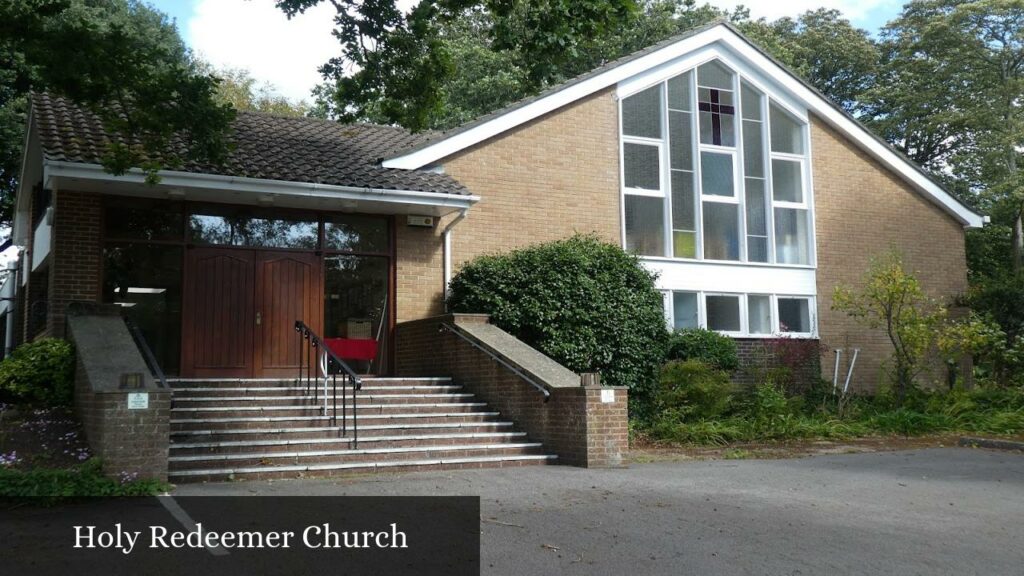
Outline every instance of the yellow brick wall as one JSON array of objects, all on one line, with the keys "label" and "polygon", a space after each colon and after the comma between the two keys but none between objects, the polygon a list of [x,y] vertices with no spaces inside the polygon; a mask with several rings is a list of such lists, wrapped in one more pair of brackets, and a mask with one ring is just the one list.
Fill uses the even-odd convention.
[{"label": "yellow brick wall", "polygon": [[[811,140],[818,260],[817,278],[819,329],[822,341],[827,347],[861,348],[851,387],[870,390],[880,382],[883,367],[892,351],[884,330],[868,330],[841,312],[832,310],[832,295],[836,285],[861,286],[871,258],[894,248],[901,252],[909,269],[916,274],[930,296],[947,301],[967,288],[964,234],[962,226],[896,176],[816,117],[812,117]],[[834,355],[830,350],[823,358],[822,370],[827,379],[832,377]],[[942,378],[941,366],[934,363],[927,379]],[[845,370],[845,357],[840,367]]]},{"label": "yellow brick wall", "polygon": [[[618,149],[618,112],[613,89],[608,89],[569,105],[443,160],[444,170],[481,198],[453,231],[453,273],[463,263],[479,255],[567,237],[576,232],[593,233],[616,244],[620,242],[620,215]],[[443,310],[443,284],[441,231],[452,217],[447,217],[434,230],[409,228],[399,219],[397,233],[397,315],[399,323],[439,313]]]}]

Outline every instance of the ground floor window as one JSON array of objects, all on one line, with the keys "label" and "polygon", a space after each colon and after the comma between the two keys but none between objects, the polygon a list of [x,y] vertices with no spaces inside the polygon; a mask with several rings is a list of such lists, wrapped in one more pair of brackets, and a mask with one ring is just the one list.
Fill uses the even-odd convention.
[{"label": "ground floor window", "polygon": [[767,294],[712,293],[693,291],[667,291],[665,295],[666,316],[669,326],[674,329],[701,327],[718,331],[731,336],[769,336],[773,334],[783,334],[799,337],[813,337],[817,331],[814,316],[814,297]]},{"label": "ground floor window", "polygon": [[177,374],[180,358],[183,247],[174,245],[137,243],[108,243],[103,250],[104,267],[103,302],[117,304],[125,308],[126,316],[138,326],[161,367],[170,374]]},{"label": "ground floor window", "polygon": [[378,357],[368,370],[386,364],[384,354],[387,349],[389,262],[385,257],[339,255],[330,255],[325,258],[324,301],[324,336],[328,338],[371,339],[378,341]]}]

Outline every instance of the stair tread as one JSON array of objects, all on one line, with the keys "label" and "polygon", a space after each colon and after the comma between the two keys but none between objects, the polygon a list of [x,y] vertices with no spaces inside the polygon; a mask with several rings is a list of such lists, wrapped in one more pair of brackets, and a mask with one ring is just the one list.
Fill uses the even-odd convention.
[{"label": "stair tread", "polygon": [[[171,443],[170,449],[224,448],[258,446],[273,446],[307,444],[325,444],[340,443],[351,444],[353,440],[350,436],[340,438],[300,438],[281,440],[259,440],[208,442],[178,443]],[[474,432],[466,433],[376,436],[361,437],[358,442],[372,442],[405,441],[448,439],[472,439],[495,438],[526,437],[526,432]]]},{"label": "stair tread", "polygon": [[402,466],[421,466],[455,464],[482,463],[517,461],[549,461],[557,459],[557,455],[511,455],[507,456],[494,456],[408,460],[404,461],[400,460],[380,462],[351,462],[326,464],[295,465],[187,470],[169,471],[168,476],[175,477],[255,473],[272,472],[290,472],[319,471],[366,468],[378,468]]},{"label": "stair tread", "polygon": [[[328,427],[303,427],[281,428],[253,428],[214,430],[191,430],[171,431],[171,436],[192,436],[226,434],[284,434],[325,432],[338,431],[341,427],[332,426]],[[494,427],[513,427],[513,422],[453,422],[451,423],[437,423],[415,424],[408,423],[398,424],[387,424],[359,426],[361,431],[376,430],[420,429],[441,428]]]},{"label": "stair tread", "polygon": [[[170,424],[180,424],[210,422],[248,422],[302,420],[329,420],[333,417],[329,415],[319,415],[315,416],[243,417],[200,419],[202,418],[171,420]],[[453,413],[419,413],[397,414],[383,414],[367,415],[363,418],[385,419],[404,418],[453,417],[497,416],[500,412],[455,412]]]},{"label": "stair tread", "polygon": [[498,449],[502,450],[540,447],[542,443],[534,442],[523,443],[444,445],[374,448],[361,448],[338,450],[314,450],[285,452],[237,453],[170,456],[168,462],[184,462],[256,459],[291,458],[352,455],[359,454],[394,454],[439,451],[460,451]]},{"label": "stair tread", "polygon": [[[316,404],[312,404],[308,406],[240,406],[208,407],[178,407],[172,408],[171,412],[200,412],[223,411],[276,411],[291,410],[318,409],[323,406]],[[395,404],[357,404],[357,409],[392,408],[435,407],[470,406],[476,407],[487,406],[482,402],[450,402],[448,403],[417,403]]]},{"label": "stair tread", "polygon": [[[224,401],[276,401],[302,399],[314,399],[312,395],[304,395],[284,396],[236,396],[226,397],[210,396],[188,397],[176,398],[175,400],[179,402],[201,402]],[[361,394],[358,396],[363,399],[372,398],[464,398],[473,397],[475,394],[467,393],[440,393],[438,394]]]}]

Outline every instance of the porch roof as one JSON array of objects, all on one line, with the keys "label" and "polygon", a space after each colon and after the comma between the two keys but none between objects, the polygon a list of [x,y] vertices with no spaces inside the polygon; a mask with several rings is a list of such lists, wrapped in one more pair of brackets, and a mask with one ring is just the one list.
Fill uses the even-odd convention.
[{"label": "porch roof", "polygon": [[[407,170],[381,167],[382,158],[417,145],[426,137],[421,134],[412,134],[401,128],[369,124],[343,124],[333,121],[310,118],[296,118],[240,111],[232,127],[233,149],[223,165],[190,162],[181,168],[182,172],[250,179],[327,185],[378,190],[411,191],[462,196],[470,195],[464,186],[449,175],[429,170]],[[110,140],[125,141],[120,135],[109,133],[95,114],[63,98],[38,92],[32,96],[32,112],[44,158],[49,162],[98,165]]]}]

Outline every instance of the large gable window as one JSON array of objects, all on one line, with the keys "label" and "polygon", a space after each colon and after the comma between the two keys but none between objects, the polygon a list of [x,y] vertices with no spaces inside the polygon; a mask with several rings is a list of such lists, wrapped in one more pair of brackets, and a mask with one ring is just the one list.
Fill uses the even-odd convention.
[{"label": "large gable window", "polygon": [[685,259],[806,265],[811,263],[810,213],[808,195],[806,125],[722,62],[716,59],[623,98],[621,105],[622,174],[626,249],[640,255]]}]

